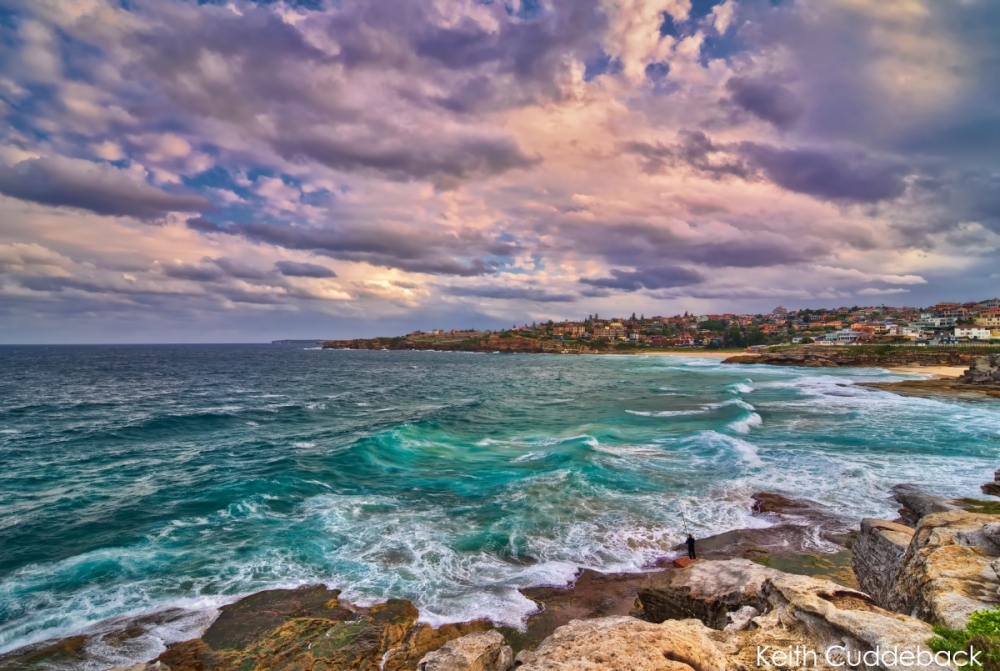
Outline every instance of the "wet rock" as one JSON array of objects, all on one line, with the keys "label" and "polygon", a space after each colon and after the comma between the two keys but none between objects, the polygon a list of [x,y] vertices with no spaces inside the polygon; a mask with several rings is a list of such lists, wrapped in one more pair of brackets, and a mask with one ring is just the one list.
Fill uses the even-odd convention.
[{"label": "wet rock", "polygon": [[890,610],[898,610],[897,605],[894,601],[894,584],[904,555],[915,531],[909,527],[888,521],[867,518],[862,520],[860,532],[852,547],[852,566],[860,587],[865,592],[869,594],[880,607]]},{"label": "wet rock", "polygon": [[697,620],[678,620],[656,624],[625,616],[618,616],[587,620],[575,620],[558,629],[533,652],[523,651],[517,657],[518,670],[523,671],[693,671],[727,671],[729,664],[725,655],[709,637],[710,630]]},{"label": "wet rock", "polygon": [[234,603],[221,608],[218,617],[200,638],[214,650],[244,648],[263,634],[295,618],[315,618],[342,621],[359,618],[359,612],[342,604],[339,600],[340,590],[330,590],[322,585],[310,585],[295,589],[269,590],[254,593]]},{"label": "wet rock", "polygon": [[495,630],[475,633],[452,640],[439,649],[431,652],[424,656],[417,665],[417,671],[507,671],[512,667],[513,657],[511,648],[505,645],[503,636]]},{"label": "wet rock", "polygon": [[[396,671],[415,669],[419,660],[432,650],[439,648],[451,640],[487,628],[489,623],[481,622],[446,626],[436,630],[425,624],[417,623],[418,611],[408,600],[392,600],[368,609],[350,607],[336,600],[320,603],[320,597],[325,595],[318,589],[310,588],[309,596],[297,590],[279,590],[230,611],[247,617],[248,626],[229,629],[224,642],[234,647],[214,648],[203,639],[195,639],[172,646],[156,660],[173,671],[244,671],[248,669],[267,669],[271,671],[298,671],[305,668],[314,671]],[[285,618],[272,630],[261,631],[266,617]],[[294,617],[301,612],[307,612],[312,616]],[[351,613],[353,619],[344,619],[345,613]],[[212,638],[218,646],[220,639]]]},{"label": "wet rock", "polygon": [[932,513],[960,511],[960,507],[954,504],[950,499],[925,492],[915,485],[909,484],[901,484],[895,486],[891,489],[893,497],[902,506],[898,511],[903,522],[908,526],[915,527],[921,518]]}]

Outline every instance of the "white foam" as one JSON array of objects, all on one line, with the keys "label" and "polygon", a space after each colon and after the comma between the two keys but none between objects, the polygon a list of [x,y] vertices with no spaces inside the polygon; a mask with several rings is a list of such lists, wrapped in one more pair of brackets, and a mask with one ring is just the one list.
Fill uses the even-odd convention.
[{"label": "white foam", "polygon": [[630,410],[626,409],[625,412],[632,415],[648,417],[667,417],[702,414],[705,410],[690,410],[668,411],[640,411]]},{"label": "white foam", "polygon": [[732,430],[742,434],[750,433],[751,427],[759,426],[763,423],[760,415],[754,412],[753,412],[743,419],[731,423],[727,426]]}]

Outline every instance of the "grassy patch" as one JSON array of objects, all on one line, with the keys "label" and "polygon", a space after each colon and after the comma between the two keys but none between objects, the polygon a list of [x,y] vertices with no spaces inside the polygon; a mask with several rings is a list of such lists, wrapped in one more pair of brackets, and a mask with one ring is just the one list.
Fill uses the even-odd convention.
[{"label": "grassy patch", "polygon": [[1000,515],[1000,501],[984,500],[969,498],[962,498],[959,505],[964,509],[970,512],[982,514]]},{"label": "grassy patch", "polygon": [[932,627],[936,636],[928,642],[928,647],[935,651],[945,651],[953,654],[962,651],[974,651],[982,651],[978,663],[970,663],[968,667],[985,671],[1000,671],[1000,606],[991,609],[976,611],[970,615],[968,623],[964,629],[952,629],[938,625]]}]

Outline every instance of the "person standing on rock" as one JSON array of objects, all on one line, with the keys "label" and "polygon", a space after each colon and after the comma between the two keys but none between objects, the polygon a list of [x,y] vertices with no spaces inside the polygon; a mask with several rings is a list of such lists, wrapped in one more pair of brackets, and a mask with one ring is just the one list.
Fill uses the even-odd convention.
[{"label": "person standing on rock", "polygon": [[695,539],[692,534],[689,533],[686,540],[686,543],[688,551],[688,557],[692,560],[696,559]]}]

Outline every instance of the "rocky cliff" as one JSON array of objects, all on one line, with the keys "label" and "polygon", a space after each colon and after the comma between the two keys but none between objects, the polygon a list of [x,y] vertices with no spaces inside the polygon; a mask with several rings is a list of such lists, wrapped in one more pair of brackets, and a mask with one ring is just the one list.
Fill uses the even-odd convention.
[{"label": "rocky cliff", "polygon": [[865,518],[852,550],[852,564],[860,586],[883,608],[909,614],[928,622],[954,628],[962,628],[972,612],[1000,604],[1000,526],[995,515],[967,511],[944,499],[921,493],[911,486],[895,488],[896,497],[903,505],[899,522]]}]

